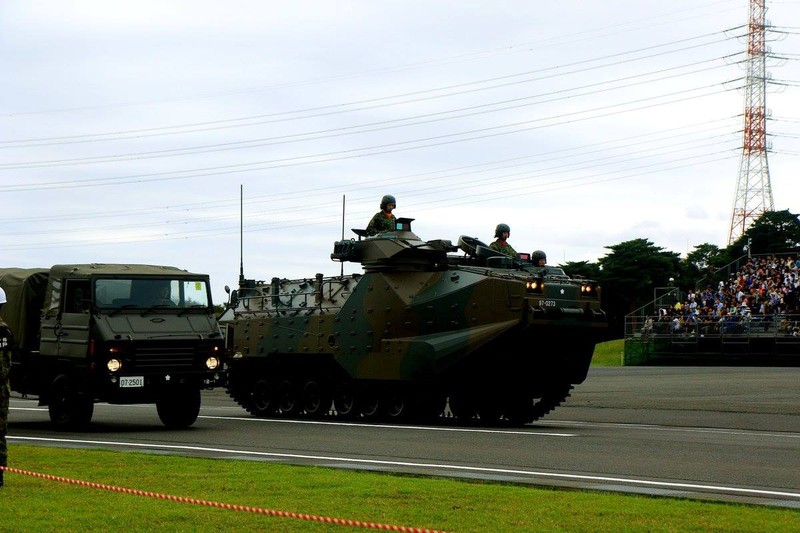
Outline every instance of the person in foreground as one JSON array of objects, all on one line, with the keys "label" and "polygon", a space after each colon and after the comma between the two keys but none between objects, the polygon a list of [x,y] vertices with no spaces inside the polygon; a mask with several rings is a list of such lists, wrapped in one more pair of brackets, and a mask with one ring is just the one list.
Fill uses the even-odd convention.
[{"label": "person in foreground", "polygon": [[[7,467],[7,441],[6,437],[8,426],[8,420],[10,389],[8,378],[10,370],[10,357],[12,341],[12,336],[10,330],[2,317],[2,310],[7,300],[5,291],[0,287],[0,467]],[[4,483],[4,470],[0,468],[0,488]]]}]

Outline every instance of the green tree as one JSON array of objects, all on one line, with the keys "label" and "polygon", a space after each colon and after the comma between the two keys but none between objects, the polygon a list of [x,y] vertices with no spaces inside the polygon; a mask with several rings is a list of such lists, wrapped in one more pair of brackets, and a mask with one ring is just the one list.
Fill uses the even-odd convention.
[{"label": "green tree", "polygon": [[559,266],[570,276],[581,276],[589,279],[596,280],[600,280],[600,267],[599,263],[591,263],[587,261],[581,261],[577,262],[567,262]]},{"label": "green tree", "polygon": [[713,282],[715,273],[718,269],[729,262],[728,255],[716,245],[704,243],[694,247],[694,248],[681,263],[682,268],[679,280],[681,287],[696,287],[699,281],[705,280],[708,285]]},{"label": "green tree", "polygon": [[800,216],[790,213],[788,209],[781,211],[766,211],[757,219],[753,223],[742,236],[731,244],[727,250],[731,257],[736,257],[742,254],[744,247],[748,245],[748,238],[750,243],[749,252],[755,254],[783,253],[793,251],[800,247]]},{"label": "green tree", "polygon": [[648,240],[641,238],[623,242],[612,246],[606,246],[611,252],[598,260],[601,269],[600,282],[602,287],[603,305],[610,318],[613,336],[620,336],[624,333],[623,328],[625,315],[653,300],[654,288],[660,286],[667,286],[673,283],[680,271],[680,263],[679,254],[658,247]]}]

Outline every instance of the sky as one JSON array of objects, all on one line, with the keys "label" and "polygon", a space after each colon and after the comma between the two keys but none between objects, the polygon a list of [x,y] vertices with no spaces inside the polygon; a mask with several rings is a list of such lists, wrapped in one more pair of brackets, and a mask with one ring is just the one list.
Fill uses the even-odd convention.
[{"label": "sky", "polygon": [[[490,243],[497,223],[511,225],[510,242],[517,251],[546,250],[550,264],[597,260],[609,253],[608,247],[639,237],[684,256],[699,244],[727,245],[742,147],[748,1],[744,0],[636,0],[529,2],[502,0],[427,1],[115,0],[0,0],[0,264],[7,267],[47,267],[58,263],[122,262],[172,265],[210,275],[215,303],[225,301],[224,285],[236,288],[241,260],[246,277],[264,280],[339,274],[341,265],[330,260],[334,242],[365,226],[386,193],[397,197],[396,215],[415,219],[411,229],[425,241],[469,235]],[[800,146],[800,0],[767,1],[770,86],[767,90],[770,177],[775,209],[798,213]],[[360,265],[347,263],[343,272],[360,272]]]}]

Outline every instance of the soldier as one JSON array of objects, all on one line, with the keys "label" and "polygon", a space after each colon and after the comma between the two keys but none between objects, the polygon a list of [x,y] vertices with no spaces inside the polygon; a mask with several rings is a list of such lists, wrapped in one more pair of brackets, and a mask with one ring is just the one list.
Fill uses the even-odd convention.
[{"label": "soldier", "polygon": [[396,230],[396,219],[392,212],[396,205],[395,197],[391,195],[384,195],[379,206],[381,210],[372,217],[366,229],[367,235],[374,235],[381,232],[392,231]]},{"label": "soldier", "polygon": [[[12,338],[10,330],[0,315],[0,467],[7,467],[7,443],[6,439],[8,420],[10,389],[8,379],[8,375],[10,371],[10,357]],[[0,287],[0,313],[7,300],[5,291]],[[0,469],[0,488],[3,484],[3,476],[4,470]]]},{"label": "soldier", "polygon": [[532,255],[532,261],[535,266],[545,266],[547,261],[546,255],[544,251],[540,250],[535,250]]},{"label": "soldier", "polygon": [[490,248],[506,255],[516,258],[519,257],[517,253],[507,242],[507,240],[510,235],[510,228],[507,224],[501,223],[496,226],[495,235],[496,240],[490,244]]}]

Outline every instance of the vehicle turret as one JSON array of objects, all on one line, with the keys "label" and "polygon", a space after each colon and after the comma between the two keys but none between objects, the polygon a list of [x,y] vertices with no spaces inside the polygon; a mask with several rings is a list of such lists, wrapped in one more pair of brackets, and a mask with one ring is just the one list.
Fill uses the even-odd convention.
[{"label": "vehicle turret", "polygon": [[334,251],[330,258],[335,261],[347,261],[360,263],[366,272],[380,271],[439,270],[446,268],[447,252],[458,250],[449,240],[422,241],[411,229],[412,218],[397,218],[397,231],[381,233],[368,237],[365,230],[352,229],[359,237],[357,241],[353,239],[338,241],[334,244]]}]

